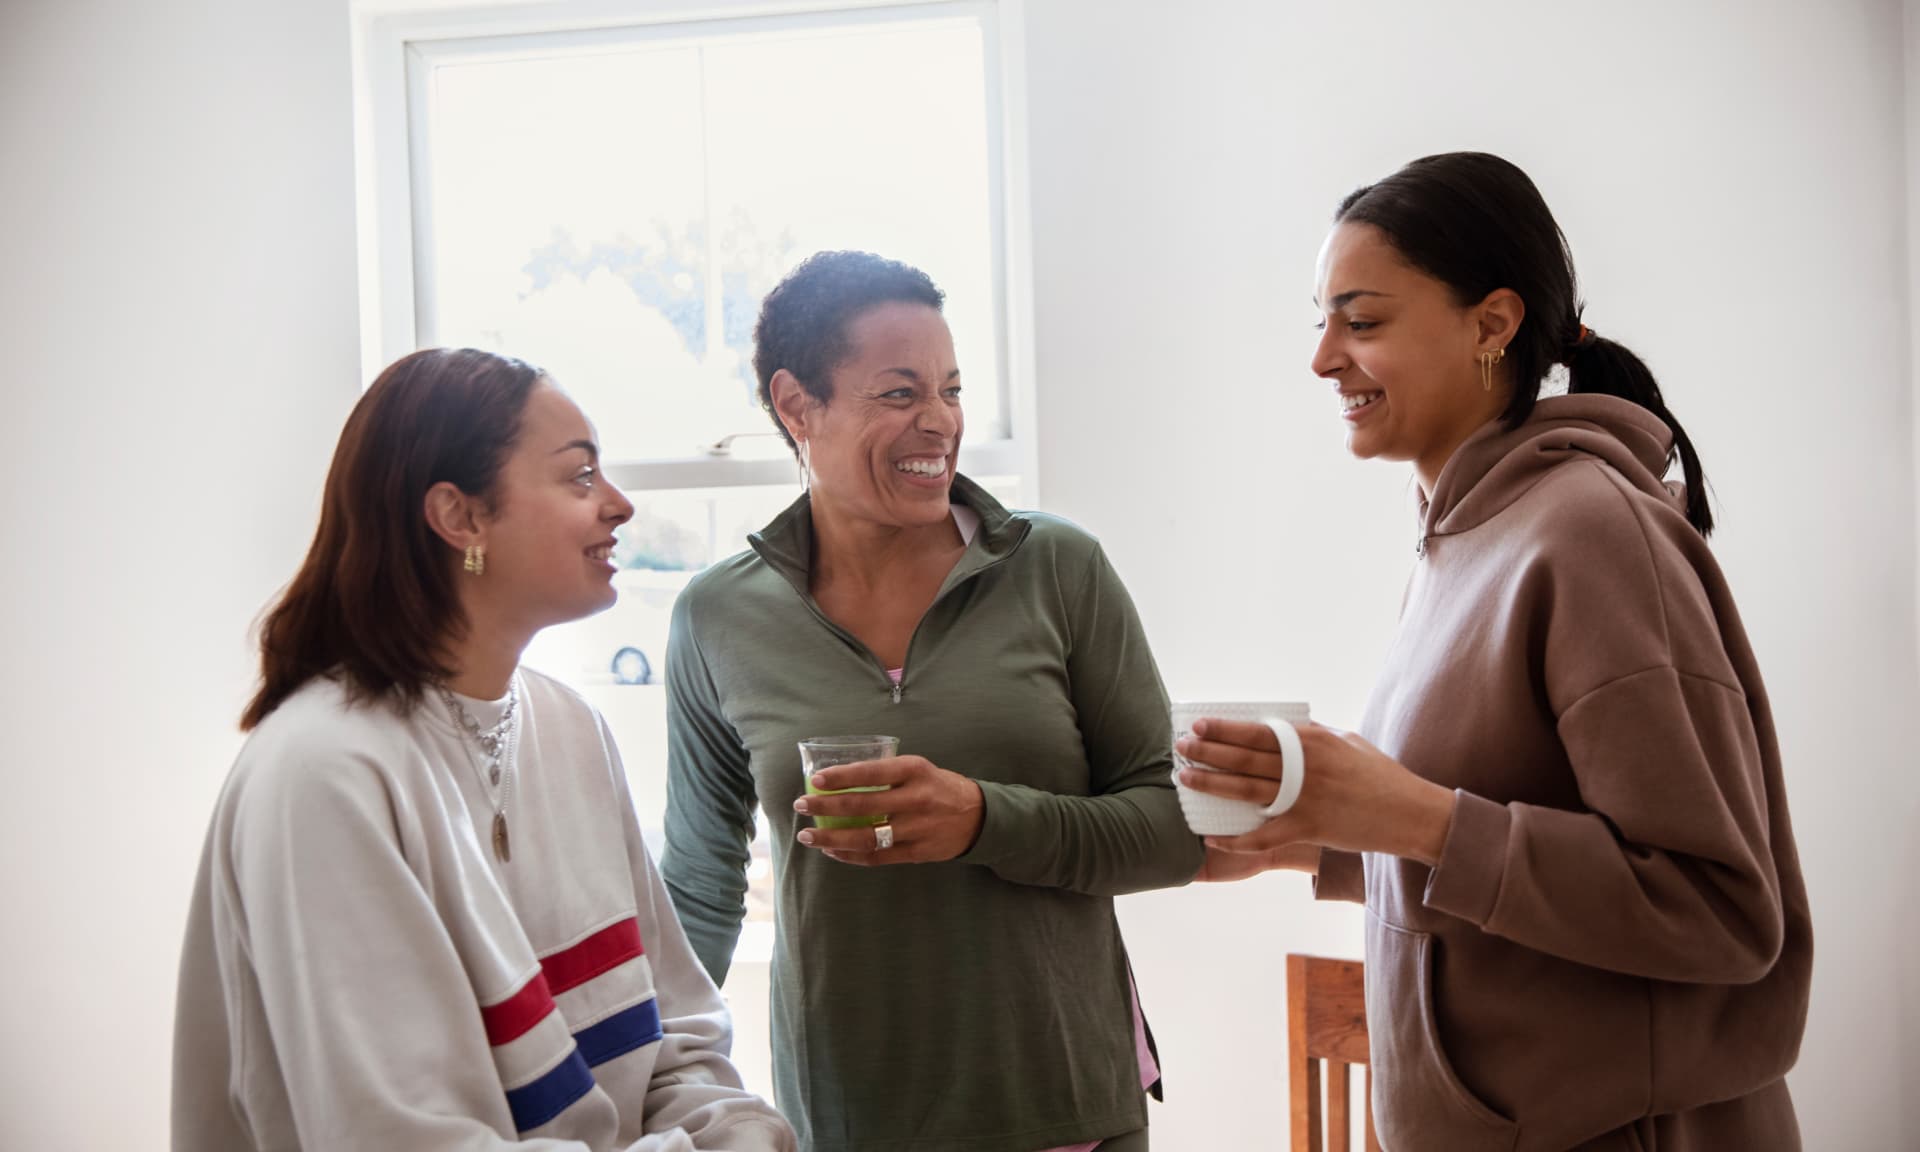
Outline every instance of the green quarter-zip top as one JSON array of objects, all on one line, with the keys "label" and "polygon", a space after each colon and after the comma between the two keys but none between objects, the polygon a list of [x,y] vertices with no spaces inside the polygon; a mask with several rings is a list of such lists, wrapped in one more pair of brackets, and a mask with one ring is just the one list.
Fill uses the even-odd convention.
[{"label": "green quarter-zip top", "polygon": [[[668,659],[669,796],[663,874],[695,950],[717,981],[724,980],[744,914],[745,870],[756,802],[771,828],[778,894],[772,984],[776,1096],[808,1148],[821,1152],[1024,1152],[1129,1132],[1146,1124],[1133,1038],[1129,967],[1111,903],[1115,894],[1187,883],[1201,866],[1201,844],[1185,827],[1172,786],[1168,700],[1134,606],[1095,538],[1046,514],[1008,512],[969,479],[956,476],[952,498],[979,513],[981,525],[914,634],[899,684],[866,647],[820,612],[808,590],[813,521],[805,495],[750,541],[753,549],[714,566],[688,586],[676,606]],[[978,781],[985,801],[983,825],[972,850],[952,862],[866,867],[838,863],[794,840],[803,824],[790,805],[804,791],[797,742],[808,737],[863,732],[898,736],[901,750]]]}]

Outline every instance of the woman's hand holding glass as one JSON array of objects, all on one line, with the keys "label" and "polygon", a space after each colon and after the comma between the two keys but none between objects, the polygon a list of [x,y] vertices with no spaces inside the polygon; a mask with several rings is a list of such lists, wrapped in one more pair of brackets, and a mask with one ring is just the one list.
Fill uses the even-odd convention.
[{"label": "woman's hand holding glass", "polygon": [[[1308,722],[1295,725],[1305,751],[1306,775],[1299,797],[1290,809],[1241,837],[1207,837],[1208,859],[1202,879],[1235,879],[1274,867],[1306,869],[1302,844],[1348,851],[1382,852],[1432,865],[1438,862],[1451,821],[1454,799],[1452,791],[1422,778],[1356,735]],[[1209,719],[1196,722],[1193,736],[1179,742],[1180,755],[1218,771],[1195,767],[1181,771],[1180,782],[1201,792],[1266,805],[1274,801],[1282,774],[1282,755],[1274,733],[1263,724]],[[1243,873],[1230,857],[1251,855],[1265,865]]]},{"label": "woman's hand holding glass", "polygon": [[[814,817],[883,818],[878,826],[891,829],[891,847],[881,848],[875,827],[805,828],[798,832],[798,840],[841,862],[862,865],[936,862],[954,859],[969,850],[977,838],[984,819],[984,800],[978,784],[968,777],[942,769],[922,757],[908,755],[841,765],[820,770],[812,778],[813,788],[836,795],[805,795],[794,800],[795,813]],[[842,790],[878,786],[884,791],[856,792]]]}]

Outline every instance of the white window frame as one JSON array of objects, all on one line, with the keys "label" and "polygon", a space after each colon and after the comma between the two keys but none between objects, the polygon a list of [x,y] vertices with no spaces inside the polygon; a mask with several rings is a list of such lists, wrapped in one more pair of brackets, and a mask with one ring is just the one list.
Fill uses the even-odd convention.
[{"label": "white window frame", "polygon": [[[424,86],[432,65],[453,59],[498,58],[554,50],[711,35],[963,16],[979,20],[983,29],[989,179],[999,187],[990,212],[998,317],[997,366],[1007,438],[970,440],[962,445],[960,469],[970,475],[1015,478],[1021,503],[1038,504],[1030,227],[1027,200],[1024,0],[561,0],[515,4],[435,0],[358,0],[354,28],[363,376],[369,380],[386,364],[435,340],[418,292],[432,265],[423,215],[429,209]],[[608,477],[632,491],[791,484],[797,471],[791,459],[739,459],[722,452],[609,463]],[[772,432],[770,426],[725,429],[727,433]]]}]

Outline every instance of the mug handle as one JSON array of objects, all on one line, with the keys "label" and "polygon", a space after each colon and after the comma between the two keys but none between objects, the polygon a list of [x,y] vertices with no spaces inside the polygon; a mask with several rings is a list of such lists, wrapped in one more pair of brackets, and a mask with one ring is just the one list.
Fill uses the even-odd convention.
[{"label": "mug handle", "polygon": [[1261,722],[1274,734],[1282,753],[1282,777],[1276,797],[1263,811],[1264,817],[1271,819],[1287,812],[1297,800],[1304,782],[1305,768],[1304,749],[1297,731],[1289,721],[1275,717],[1265,717]]}]

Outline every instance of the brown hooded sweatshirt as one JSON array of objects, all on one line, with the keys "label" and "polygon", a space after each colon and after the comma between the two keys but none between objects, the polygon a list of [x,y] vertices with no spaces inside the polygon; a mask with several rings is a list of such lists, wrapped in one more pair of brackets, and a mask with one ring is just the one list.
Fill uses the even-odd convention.
[{"label": "brown hooded sweatshirt", "polygon": [[1422,514],[1422,536],[1396,642],[1369,705],[1361,733],[1413,771],[1457,792],[1452,825],[1437,867],[1377,854],[1323,854],[1318,895],[1365,902],[1367,1007],[1379,1138],[1389,1152],[1600,1149],[1771,1152],[1801,1147],[1784,1077],[1796,1059],[1808,1004],[1812,933],[1767,695],[1729,590],[1703,538],[1685,521],[1680,491],[1661,482],[1672,434],[1658,417],[1623,399],[1584,394],[1543,399],[1522,427],[1485,426],[1448,461]]}]

